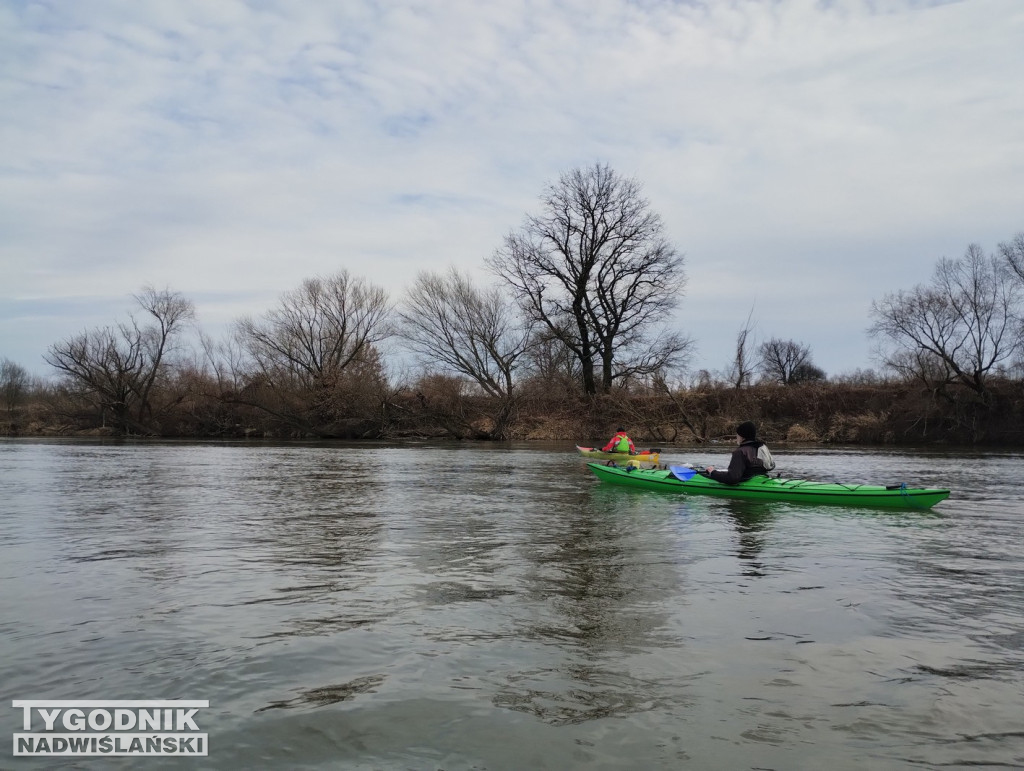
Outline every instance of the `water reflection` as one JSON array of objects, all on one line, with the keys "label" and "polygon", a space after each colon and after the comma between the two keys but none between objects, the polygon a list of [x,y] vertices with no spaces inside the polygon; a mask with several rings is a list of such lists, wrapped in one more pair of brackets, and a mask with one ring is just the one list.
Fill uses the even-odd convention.
[{"label": "water reflection", "polygon": [[528,668],[507,674],[493,702],[500,707],[529,713],[553,725],[580,723],[606,717],[617,717],[656,709],[675,698],[668,695],[666,682],[650,663],[660,649],[677,646],[679,641],[670,631],[671,598],[677,593],[680,577],[668,540],[658,540],[657,529],[664,527],[672,515],[654,514],[646,498],[601,486],[593,487],[577,508],[547,521],[528,537],[531,567],[525,578],[525,591],[532,600],[530,616],[522,618],[516,637],[558,652],[562,665],[555,668]]},{"label": "water reflection", "polygon": [[743,576],[760,577],[765,575],[763,562],[759,558],[765,547],[768,530],[774,516],[771,502],[722,499],[721,502],[736,532],[738,543],[737,555],[743,566]]},{"label": "water reflection", "polygon": [[277,459],[270,475],[265,465],[252,471],[261,495],[234,509],[233,528],[245,555],[242,562],[250,579],[228,605],[275,605],[278,610],[264,609],[268,621],[257,637],[267,639],[328,635],[377,623],[393,614],[394,608],[376,596],[375,581],[382,567],[380,556],[386,545],[386,529],[380,506],[383,480],[373,469],[353,463],[341,453],[325,450]]}]

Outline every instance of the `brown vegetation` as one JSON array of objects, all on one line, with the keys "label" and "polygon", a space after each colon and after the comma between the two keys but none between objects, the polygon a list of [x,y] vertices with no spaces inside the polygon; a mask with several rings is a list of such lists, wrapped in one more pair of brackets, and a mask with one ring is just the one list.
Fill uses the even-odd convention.
[{"label": "brown vegetation", "polygon": [[257,383],[245,392],[219,391],[215,379],[193,371],[154,386],[153,419],[144,432],[111,420],[109,414],[64,385],[36,385],[25,398],[7,411],[0,433],[15,436],[141,436],[195,438],[309,438],[376,439],[425,438],[461,440],[549,440],[586,441],[603,437],[622,423],[637,443],[652,446],[699,443],[731,438],[736,424],[749,418],[759,424],[761,434],[767,441],[888,445],[934,443],[1013,445],[1024,443],[1024,399],[1019,384],[1007,380],[991,383],[991,403],[978,401],[966,390],[938,395],[910,382],[851,384],[819,382],[792,386],[759,385],[741,389],[723,385],[672,391],[635,390],[589,397],[533,381],[525,384],[510,407],[507,399],[487,395],[460,378],[426,375],[408,387],[390,387],[382,377],[368,377],[360,383],[339,381],[331,391],[302,396],[316,401],[302,405],[295,394],[261,393]]}]

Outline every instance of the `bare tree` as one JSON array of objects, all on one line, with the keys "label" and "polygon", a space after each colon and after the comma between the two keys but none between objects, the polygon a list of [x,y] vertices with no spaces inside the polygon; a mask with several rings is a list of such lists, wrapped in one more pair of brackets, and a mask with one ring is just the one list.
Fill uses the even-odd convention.
[{"label": "bare tree", "polygon": [[928,380],[941,378],[936,385],[961,384],[983,399],[987,398],[987,378],[990,371],[1019,353],[1022,348],[1018,303],[1020,295],[1020,283],[1010,280],[1006,262],[993,256],[986,257],[979,246],[972,244],[958,261],[944,258],[937,264],[931,283],[909,291],[886,295],[881,302],[872,302],[873,324],[868,331],[871,335],[885,340],[891,347],[883,353],[887,365],[901,371],[914,366],[921,368],[918,375]]},{"label": "bare tree", "polygon": [[[795,341],[773,338],[759,346],[759,369],[766,380],[787,386],[808,379],[822,379],[824,374],[814,366],[811,360],[811,351],[809,346]],[[821,377],[814,377],[816,373],[821,373]]]},{"label": "bare tree", "polygon": [[453,267],[446,275],[421,271],[397,316],[400,321],[399,333],[409,348],[419,354],[429,369],[444,369],[468,377],[499,404],[492,434],[504,439],[514,412],[516,377],[530,340],[530,328],[517,317],[516,309],[497,288],[481,290]]},{"label": "bare tree", "polygon": [[266,313],[262,319],[243,318],[236,325],[239,341],[252,358],[259,373],[272,379],[287,379],[309,388],[329,380],[360,357],[368,347],[388,337],[391,331],[388,322],[389,304],[384,289],[372,286],[343,270],[331,277],[306,279],[299,288],[283,294],[279,306]]},{"label": "bare tree", "polygon": [[133,314],[129,322],[84,332],[51,346],[43,359],[65,376],[73,392],[95,403],[104,415],[109,413],[116,429],[123,432],[137,431],[148,434],[156,431],[152,398],[154,385],[167,374],[166,360],[183,325],[194,318],[194,304],[179,293],[166,289],[159,291],[147,286],[134,299],[153,320],[149,325],[141,325]]},{"label": "bare tree", "polygon": [[685,283],[681,258],[664,237],[661,219],[651,211],[638,182],[620,177],[607,166],[598,164],[566,173],[542,195],[542,214],[528,217],[519,231],[510,233],[488,264],[509,283],[525,312],[574,353],[580,363],[584,392],[590,394],[609,390],[615,381],[676,366],[690,350],[693,342],[665,327],[665,317],[676,305]]},{"label": "bare tree", "polygon": [[726,376],[733,386],[738,389],[750,383],[754,373],[754,366],[751,360],[751,353],[749,349],[750,337],[754,326],[752,320],[753,306],[744,325],[737,336],[735,354],[734,358],[728,369]]},{"label": "bare tree", "polygon": [[145,352],[144,357],[145,362],[138,386],[140,422],[145,415],[152,416],[151,392],[155,383],[167,374],[167,368],[163,366],[166,357],[175,352],[176,336],[181,326],[195,318],[194,304],[179,293],[166,289],[158,291],[151,286],[145,286],[139,294],[132,296],[142,309],[152,318],[152,323],[141,330],[141,341]]},{"label": "bare tree", "polygon": [[404,304],[398,314],[401,324],[399,333],[409,347],[434,366],[439,365],[471,378],[490,396],[506,398],[512,395],[516,373],[528,344],[530,329],[516,318],[515,307],[509,303],[498,289],[480,290],[465,276],[452,267],[446,275],[421,271],[412,288],[407,292]]},{"label": "bare tree", "polygon": [[811,362],[809,361],[794,368],[791,374],[789,385],[795,385],[801,383],[818,382],[826,380],[826,372]]},{"label": "bare tree", "polygon": [[338,435],[337,422],[351,415],[350,400],[360,377],[367,387],[383,375],[376,344],[391,335],[390,308],[386,292],[342,270],[331,277],[306,279],[299,288],[285,293],[277,307],[258,319],[247,317],[235,323],[236,340],[248,359],[246,366],[248,385],[231,395],[232,400],[249,404],[276,416],[301,432],[327,436]]},{"label": "bare tree", "polygon": [[193,369],[211,380],[218,393],[235,391],[244,386],[244,353],[241,349],[236,337],[229,337],[225,340],[216,341],[200,331],[199,338],[201,357],[193,361]]},{"label": "bare tree", "polygon": [[1024,232],[1017,234],[1011,241],[1002,243],[998,247],[1000,254],[1008,266],[1020,281],[1024,281]]},{"label": "bare tree", "polygon": [[879,358],[884,360],[886,367],[898,376],[908,380],[918,380],[928,389],[937,392],[956,379],[948,363],[943,358],[924,348],[905,348],[895,351],[890,351],[879,354]]},{"label": "bare tree", "polygon": [[23,367],[5,357],[0,363],[0,399],[7,413],[9,423],[13,423],[16,410],[24,401],[27,395],[29,383],[28,373]]},{"label": "bare tree", "polygon": [[581,382],[582,372],[579,360],[568,347],[563,344],[558,336],[554,335],[544,327],[534,328],[534,333],[526,354],[531,377],[544,387],[555,387],[570,392]]}]

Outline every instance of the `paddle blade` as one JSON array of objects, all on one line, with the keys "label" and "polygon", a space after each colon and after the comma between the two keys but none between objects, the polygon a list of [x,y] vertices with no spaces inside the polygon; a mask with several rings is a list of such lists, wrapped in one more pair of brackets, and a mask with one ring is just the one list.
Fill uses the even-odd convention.
[{"label": "paddle blade", "polygon": [[671,472],[674,476],[682,481],[688,481],[698,474],[695,469],[683,466],[673,466],[675,465],[669,467]]}]

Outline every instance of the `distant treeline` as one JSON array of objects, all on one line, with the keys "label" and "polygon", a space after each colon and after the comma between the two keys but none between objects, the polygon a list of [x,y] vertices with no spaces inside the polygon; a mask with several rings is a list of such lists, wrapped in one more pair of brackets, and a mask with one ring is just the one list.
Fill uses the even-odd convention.
[{"label": "distant treeline", "polygon": [[[809,345],[775,336],[757,345],[751,313],[722,372],[688,371],[695,343],[671,321],[686,281],[682,254],[668,241],[638,182],[599,164],[570,171],[544,190],[539,208],[485,261],[498,283],[483,287],[458,270],[420,273],[400,299],[346,270],[305,280],[265,313],[237,319],[225,340],[211,340],[197,327],[194,302],[177,291],[144,286],[128,319],[58,340],[43,355],[59,380],[37,383],[16,363],[0,357],[0,432],[18,435],[108,434],[113,436],[385,439],[407,437],[491,440],[539,439],[597,441],[624,425],[636,441],[661,444],[702,442],[731,437],[736,423],[754,419],[766,439],[777,442],[1024,444],[1024,232],[987,254],[972,244],[960,259],[940,259],[929,282],[885,295],[871,304],[869,333],[877,342],[882,371],[830,377],[814,364]],[[396,373],[396,349],[417,362],[407,373]]]},{"label": "distant treeline", "polygon": [[414,438],[461,440],[562,440],[589,443],[605,439],[621,424],[640,446],[690,444],[732,438],[736,424],[749,419],[758,423],[762,437],[771,442],[901,445],[933,443],[1003,445],[1024,445],[1024,391],[1016,381],[993,381],[984,402],[963,389],[940,394],[911,382],[841,383],[819,382],[790,386],[756,385],[740,389],[722,384],[676,390],[638,389],[596,396],[570,393],[555,383],[531,382],[512,402],[467,388],[465,381],[443,376],[425,377],[411,387],[389,388],[384,380],[338,383],[315,401],[301,403],[282,394],[260,393],[258,386],[243,392],[224,391],[216,381],[192,372],[155,386],[146,420],[125,428],[109,411],[64,385],[36,384],[17,403],[5,405],[0,433],[12,436],[126,436],[207,439],[321,439],[372,440]]}]

